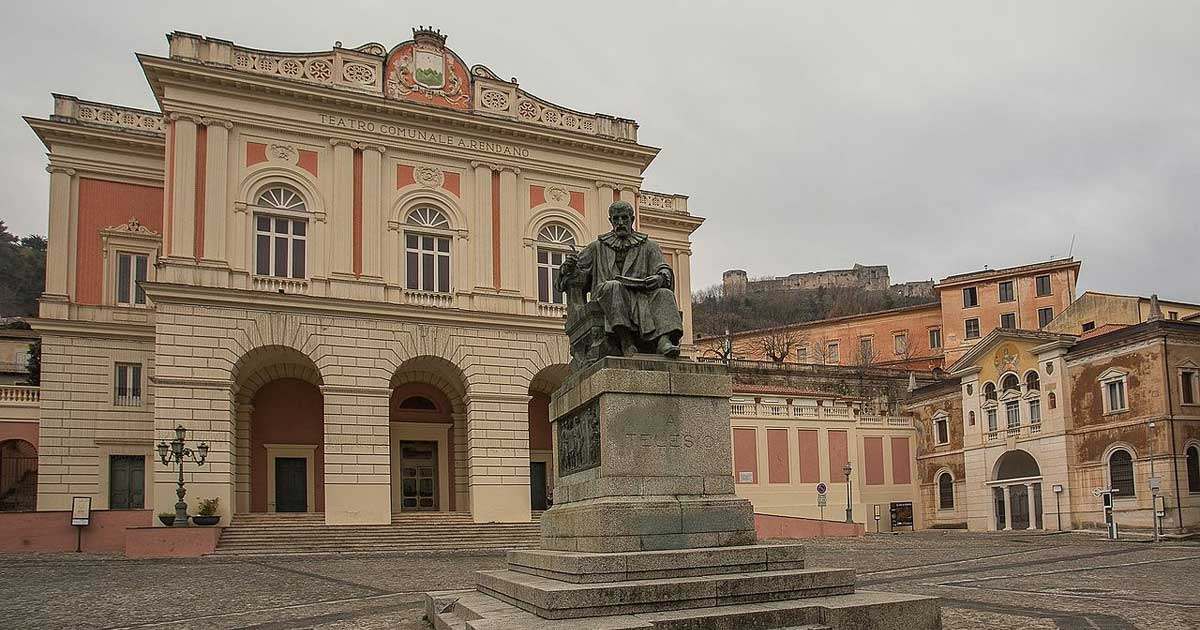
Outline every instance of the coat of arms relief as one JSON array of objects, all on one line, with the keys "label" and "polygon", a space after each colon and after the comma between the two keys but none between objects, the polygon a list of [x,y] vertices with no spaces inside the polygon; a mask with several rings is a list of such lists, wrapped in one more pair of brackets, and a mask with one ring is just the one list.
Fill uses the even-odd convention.
[{"label": "coat of arms relief", "polygon": [[445,36],[436,30],[420,27],[413,30],[413,42],[400,45],[388,60],[386,85],[387,95],[402,100],[417,95],[431,99],[440,98],[453,105],[465,106],[470,97],[466,70],[445,47]]}]

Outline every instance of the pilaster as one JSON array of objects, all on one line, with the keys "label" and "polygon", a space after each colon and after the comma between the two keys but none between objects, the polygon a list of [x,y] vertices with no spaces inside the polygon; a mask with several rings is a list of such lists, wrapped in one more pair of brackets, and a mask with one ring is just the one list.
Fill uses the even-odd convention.
[{"label": "pilaster", "polygon": [[[73,292],[68,282],[70,262],[74,259],[74,248],[70,233],[72,207],[71,198],[72,181],[76,174],[76,170],[52,165],[46,168],[50,174],[49,211],[49,223],[46,262],[46,276],[43,303],[51,300],[66,301]],[[41,316],[45,318],[51,314],[43,312]],[[65,312],[60,315],[66,317]]]},{"label": "pilaster", "polygon": [[323,385],[321,389],[324,408],[324,488],[326,524],[386,524],[391,522],[389,397],[392,391],[388,388]]},{"label": "pilaster", "polygon": [[693,317],[690,303],[692,294],[692,287],[690,269],[690,259],[691,251],[686,249],[677,251],[675,269],[676,283],[675,294],[683,315],[683,343],[691,344],[693,340],[692,327]]},{"label": "pilaster", "polygon": [[228,263],[227,240],[220,235],[226,235],[226,225],[229,209],[227,205],[228,197],[229,131],[233,125],[228,121],[205,119],[206,133],[206,180],[203,184],[205,188],[204,229],[205,234],[203,260],[213,262]]},{"label": "pilaster", "polygon": [[372,278],[382,278],[382,250],[385,224],[382,207],[383,192],[382,187],[382,158],[387,149],[377,146],[364,146],[363,151],[362,213],[362,276]]},{"label": "pilaster", "polygon": [[501,289],[520,292],[520,273],[522,241],[521,234],[521,213],[519,208],[517,184],[520,168],[503,164],[500,168],[500,224],[501,236],[500,240],[501,254]]},{"label": "pilaster", "polygon": [[474,196],[473,213],[473,245],[476,253],[473,271],[474,277],[466,284],[479,288],[492,288],[493,268],[492,234],[493,228],[492,203],[492,165],[485,163],[472,161],[473,170]]},{"label": "pilaster", "polygon": [[616,184],[610,182],[600,181],[596,181],[598,203],[596,212],[592,213],[591,222],[594,230],[597,235],[607,233],[610,229],[610,225],[608,221],[608,210],[610,206],[614,201],[614,194],[616,190]]},{"label": "pilaster", "polygon": [[169,173],[171,190],[170,225],[166,228],[170,231],[169,250],[166,257],[194,258],[196,254],[194,250],[195,230],[196,156],[197,126],[200,119],[194,116],[179,114],[170,114],[173,142],[172,168]]},{"label": "pilaster", "polygon": [[1002,530],[1008,531],[1012,529],[1012,506],[1010,488],[1009,486],[1003,486],[1004,510],[1005,521]]},{"label": "pilaster", "polygon": [[332,216],[331,229],[325,248],[330,258],[329,268],[333,274],[353,274],[353,240],[354,236],[353,211],[354,184],[353,177],[353,149],[349,141],[338,139],[329,141],[333,147],[333,190],[331,207],[329,212]]},{"label": "pilaster", "polygon": [[466,396],[467,414],[467,451],[472,515],[476,523],[495,522],[528,522],[530,518],[528,426],[528,396],[514,393],[479,393]]},{"label": "pilaster", "polygon": [[1029,522],[1026,529],[1032,530],[1037,528],[1036,523],[1035,500],[1032,483],[1025,483],[1029,515]]}]

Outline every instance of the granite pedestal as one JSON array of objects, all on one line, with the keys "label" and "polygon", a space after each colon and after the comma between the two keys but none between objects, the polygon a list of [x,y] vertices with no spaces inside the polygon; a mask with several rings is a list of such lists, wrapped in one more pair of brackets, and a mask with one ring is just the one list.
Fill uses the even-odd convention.
[{"label": "granite pedestal", "polygon": [[752,505],[734,494],[729,416],[730,379],[722,366],[639,357],[603,359],[569,377],[551,400],[556,480],[553,507],[542,516],[542,550],[510,552],[506,570],[478,572],[476,591],[427,594],[427,616],[438,629],[470,630],[659,628],[673,630],[798,628],[869,628],[921,630],[941,628],[939,603],[935,598],[888,593],[856,592],[854,570],[805,567],[802,544],[756,545]]}]

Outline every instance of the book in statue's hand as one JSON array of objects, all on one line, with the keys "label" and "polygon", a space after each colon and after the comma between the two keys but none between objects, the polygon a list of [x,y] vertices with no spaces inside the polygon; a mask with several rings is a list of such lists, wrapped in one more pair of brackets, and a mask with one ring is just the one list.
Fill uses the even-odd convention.
[{"label": "book in statue's hand", "polygon": [[631,277],[618,275],[614,278],[623,285],[633,288],[645,289],[649,287],[649,284],[652,280],[653,276],[644,278]]}]

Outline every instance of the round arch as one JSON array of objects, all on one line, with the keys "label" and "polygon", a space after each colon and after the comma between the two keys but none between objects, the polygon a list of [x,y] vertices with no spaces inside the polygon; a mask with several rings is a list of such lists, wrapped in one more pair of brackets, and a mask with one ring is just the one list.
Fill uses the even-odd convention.
[{"label": "round arch", "polygon": [[37,448],[29,441],[17,437],[0,441],[0,512],[36,511],[38,464]]},{"label": "round arch", "polygon": [[392,229],[398,231],[402,229],[408,214],[415,208],[422,205],[428,205],[436,208],[445,214],[450,223],[450,230],[458,232],[466,230],[468,223],[463,212],[459,207],[457,200],[447,193],[435,189],[419,188],[401,194],[392,205],[389,211],[388,226]]},{"label": "round arch", "polygon": [[531,510],[538,511],[549,508],[553,494],[555,464],[552,451],[552,426],[550,422],[550,402],[553,392],[562,385],[569,373],[569,366],[564,363],[555,363],[542,367],[529,382],[528,423],[531,495]]},{"label": "round arch", "polygon": [[1015,449],[1006,452],[999,457],[993,467],[991,479],[997,481],[1041,476],[1040,468],[1035,457],[1027,451],[1019,449]]},{"label": "round arch", "polygon": [[293,187],[304,196],[308,211],[318,218],[325,215],[326,205],[315,184],[304,170],[273,164],[262,166],[254,170],[241,181],[236,199],[247,206],[254,206],[260,192],[269,186],[282,183]]},{"label": "round arch", "polygon": [[391,462],[391,495],[393,512],[410,511],[453,511],[469,505],[466,428],[466,379],[459,367],[450,361],[434,355],[418,355],[402,361],[395,369],[389,381],[391,392],[389,403],[389,450]]},{"label": "round arch", "polygon": [[542,227],[549,223],[556,222],[564,224],[574,232],[578,244],[582,245],[591,241],[593,237],[590,230],[582,220],[581,216],[576,211],[553,206],[544,206],[534,211],[530,219],[525,226],[523,237],[526,243],[532,243],[537,240],[537,236]]},{"label": "round arch", "polygon": [[[955,486],[957,481],[952,470],[948,467],[943,466],[935,472],[933,477],[935,481],[936,503],[938,510],[952,510],[956,508],[956,491]],[[948,502],[944,500],[946,496],[947,487],[943,485],[943,479],[949,478],[948,489]]]}]

